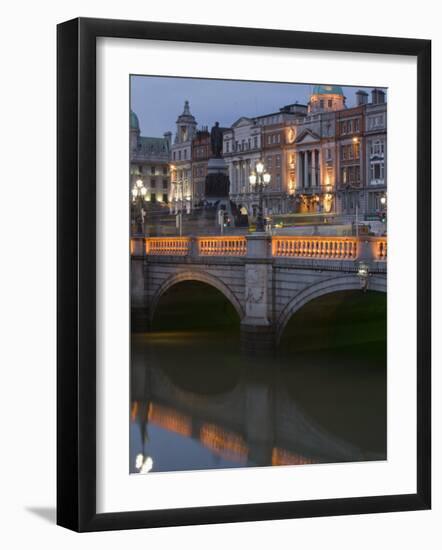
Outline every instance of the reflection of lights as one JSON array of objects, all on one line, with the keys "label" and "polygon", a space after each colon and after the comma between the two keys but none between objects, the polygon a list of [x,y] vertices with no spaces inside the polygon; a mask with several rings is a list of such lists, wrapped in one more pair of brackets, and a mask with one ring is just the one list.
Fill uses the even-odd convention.
[{"label": "reflection of lights", "polygon": [[136,469],[140,470],[142,466],[144,461],[144,457],[142,454],[138,454],[136,457],[135,466]]},{"label": "reflection of lights", "polygon": [[272,466],[291,465],[298,465],[313,464],[317,461],[314,459],[305,457],[288,451],[280,448],[272,448]]},{"label": "reflection of lights", "polygon": [[151,471],[153,466],[153,461],[151,457],[149,455],[145,460],[142,466],[141,467],[140,472],[141,474],[145,474]]},{"label": "reflection of lights", "polygon": [[150,456],[144,457],[141,453],[136,456],[135,464],[135,468],[139,471],[140,474],[146,474],[152,470],[153,466],[153,460]]}]

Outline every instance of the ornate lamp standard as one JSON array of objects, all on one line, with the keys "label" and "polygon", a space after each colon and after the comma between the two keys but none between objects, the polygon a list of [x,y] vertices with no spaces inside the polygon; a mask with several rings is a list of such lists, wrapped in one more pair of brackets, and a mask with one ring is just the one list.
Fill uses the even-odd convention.
[{"label": "ornate lamp standard", "polygon": [[132,201],[135,207],[136,211],[137,233],[144,234],[144,220],[145,212],[143,207],[147,192],[147,190],[143,183],[142,179],[138,179],[135,183],[132,189]]},{"label": "ornate lamp standard", "polygon": [[385,231],[386,233],[387,213],[387,197],[386,193],[380,197],[380,201],[382,208],[381,216],[381,220],[385,227]]},{"label": "ornate lamp standard", "polygon": [[259,201],[257,218],[256,225],[256,232],[265,232],[263,213],[263,194],[264,186],[266,186],[270,183],[271,179],[271,175],[265,171],[265,166],[261,160],[256,163],[255,168],[256,172],[252,172],[249,177],[249,181],[252,186],[256,188],[259,196]]}]

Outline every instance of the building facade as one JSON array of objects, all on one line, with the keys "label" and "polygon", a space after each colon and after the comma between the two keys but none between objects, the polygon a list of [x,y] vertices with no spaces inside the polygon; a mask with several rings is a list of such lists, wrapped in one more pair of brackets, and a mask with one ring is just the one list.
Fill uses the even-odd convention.
[{"label": "building facade", "polygon": [[208,162],[211,155],[211,141],[210,134],[207,127],[203,127],[201,130],[197,130],[195,136],[192,141],[192,194],[194,207],[200,205],[205,201],[205,182],[207,174]]},{"label": "building facade", "polygon": [[384,197],[386,202],[387,188],[387,106],[385,100],[385,93],[381,90],[373,90],[372,95],[372,103],[366,105],[365,126],[365,146],[366,164],[365,171],[366,189],[366,202],[365,208],[368,218],[375,218],[385,210],[385,204],[381,204]]},{"label": "building facade", "polygon": [[254,169],[255,165],[262,157],[262,128],[257,124],[255,120],[247,117],[240,117],[230,128],[225,130],[223,134],[223,156],[227,164],[230,182],[230,199],[245,213],[254,215],[257,209],[258,199],[256,192],[251,186],[248,178]]},{"label": "building facade", "polygon": [[168,203],[170,198],[170,166],[171,132],[166,132],[162,138],[141,136],[139,121],[137,115],[131,110],[130,117],[130,188],[134,186],[136,181],[141,179],[145,188],[147,189],[146,198],[147,202],[153,202]]},{"label": "building facade", "polygon": [[[223,157],[228,167],[230,182],[230,198],[244,214],[254,217],[257,213],[259,201],[257,190],[249,183],[249,176],[255,169],[256,163],[261,160],[271,176],[270,184],[265,188],[263,199],[265,215],[293,213],[333,216],[345,222],[379,218],[379,214],[385,211],[387,184],[387,106],[384,90],[372,89],[371,97],[363,90],[356,92],[356,106],[348,107],[341,87],[332,85],[315,85],[306,105],[296,103],[284,106],[279,111],[254,117],[241,117],[228,128],[223,128]],[[180,211],[190,213],[195,206],[204,204],[208,161],[211,156],[210,132],[207,127],[199,128],[186,99],[182,114],[177,117],[174,141],[170,132],[159,138],[141,136],[137,116],[131,112],[131,172],[133,182],[140,177],[148,191],[147,200],[169,202],[171,214]]]},{"label": "building facade", "polygon": [[[387,108],[384,91],[373,89],[371,102],[368,101],[368,94],[362,90],[356,93],[356,106],[347,108],[342,90],[339,86],[315,86],[308,105],[308,114],[296,122],[294,146],[288,150],[286,171],[288,175],[295,166],[295,190],[294,211],[300,213],[335,215],[344,222],[359,221],[376,218],[381,208],[381,198],[386,196],[386,116]],[[293,175],[289,175],[289,193],[293,187]]]},{"label": "building facade", "polygon": [[197,123],[190,111],[189,101],[186,99],[183,111],[176,121],[176,129],[175,138],[171,150],[171,210],[174,212],[183,211],[190,212],[194,204],[192,174],[192,142],[195,136],[197,128]]}]

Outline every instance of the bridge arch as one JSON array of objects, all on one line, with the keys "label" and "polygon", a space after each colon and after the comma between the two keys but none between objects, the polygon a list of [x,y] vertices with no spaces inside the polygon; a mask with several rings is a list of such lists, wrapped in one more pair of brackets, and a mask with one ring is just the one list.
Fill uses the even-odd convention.
[{"label": "bridge arch", "polygon": [[215,288],[221,292],[229,301],[235,309],[241,321],[245,315],[244,310],[239,300],[236,296],[225,283],[215,276],[198,270],[187,269],[185,270],[174,274],[169,277],[163,282],[155,293],[151,300],[149,309],[151,322],[153,320],[154,314],[161,296],[171,287],[181,282],[190,281],[195,281],[204,283]]},{"label": "bridge arch", "polygon": [[[293,315],[306,304],[314,299],[331,293],[348,290],[360,290],[360,281],[356,274],[348,275],[330,278],[309,286],[302,290],[288,302],[280,314],[276,324],[276,339],[278,344],[288,322]],[[387,292],[386,278],[381,276],[371,275],[369,281],[368,290],[383,292]]]}]

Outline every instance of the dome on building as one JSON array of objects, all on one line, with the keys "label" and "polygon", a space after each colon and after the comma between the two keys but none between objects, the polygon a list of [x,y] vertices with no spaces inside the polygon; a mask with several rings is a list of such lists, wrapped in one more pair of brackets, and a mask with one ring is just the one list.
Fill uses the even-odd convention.
[{"label": "dome on building", "polygon": [[137,116],[131,109],[130,114],[130,128],[134,130],[139,130],[139,121]]},{"label": "dome on building", "polygon": [[335,95],[339,95],[344,96],[343,92],[342,87],[338,86],[328,85],[315,85],[313,88],[313,95],[328,95],[326,94]]}]

